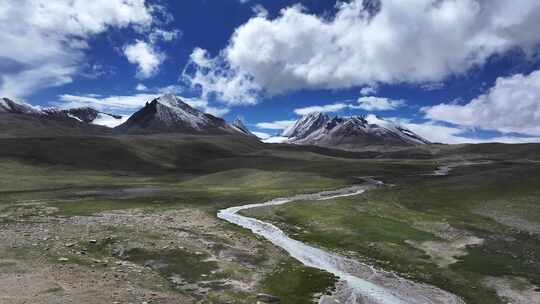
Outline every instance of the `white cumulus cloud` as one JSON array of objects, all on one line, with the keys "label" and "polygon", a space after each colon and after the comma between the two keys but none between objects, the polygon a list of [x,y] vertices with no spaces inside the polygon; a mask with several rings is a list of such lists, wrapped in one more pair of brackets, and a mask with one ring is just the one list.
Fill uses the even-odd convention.
[{"label": "white cumulus cloud", "polygon": [[511,144],[535,142],[540,142],[540,137],[510,136],[499,136],[483,138],[477,137],[466,136],[467,129],[462,127],[455,127],[442,125],[432,121],[421,123],[414,123],[412,122],[400,123],[405,127],[434,143],[458,144],[465,143],[506,143]]},{"label": "white cumulus cloud", "polygon": [[341,103],[334,103],[336,104],[332,104],[320,106],[312,106],[301,108],[295,109],[294,112],[299,115],[305,115],[316,112],[326,113],[335,112],[345,109],[349,107],[347,104]]},{"label": "white cumulus cloud", "polygon": [[367,87],[363,87],[360,92],[363,96],[371,95],[377,93],[378,89],[378,87],[376,86],[365,86]]},{"label": "white cumulus cloud", "polygon": [[125,55],[129,62],[137,65],[137,77],[141,79],[145,79],[154,76],[158,72],[160,64],[165,60],[165,55],[156,50],[153,45],[150,44],[143,41],[138,40],[133,44],[131,44],[124,47],[123,51]]},{"label": "white cumulus cloud", "polygon": [[[145,94],[104,96],[92,94],[78,95],[64,94],[59,96],[60,102],[54,105],[64,108],[91,107],[101,111],[117,114],[129,115],[142,108],[145,104],[162,95],[161,93],[152,94],[146,93]],[[178,96],[187,104],[204,112],[217,116],[221,116],[226,114],[230,111],[228,108],[216,107],[212,106],[207,100]]]},{"label": "white cumulus cloud", "polygon": [[258,102],[257,95],[261,88],[253,82],[251,77],[246,74],[238,72],[227,65],[222,56],[211,58],[206,50],[196,48],[192,53],[190,57],[190,62],[183,71],[182,77],[190,86],[199,90],[202,98],[206,99],[215,98],[230,105],[255,104]]},{"label": "white cumulus cloud", "polygon": [[256,127],[260,129],[275,130],[283,130],[293,125],[296,121],[297,120],[281,120],[279,121],[265,122],[261,122],[256,124]]},{"label": "white cumulus cloud", "polygon": [[267,17],[269,13],[268,11],[264,6],[260,4],[257,4],[252,7],[252,12],[258,16],[263,17]]},{"label": "white cumulus cloud", "polygon": [[403,100],[398,100],[390,99],[385,97],[367,96],[362,96],[357,101],[358,105],[351,105],[351,108],[358,109],[362,109],[368,111],[377,111],[394,110],[406,104]]},{"label": "white cumulus cloud", "polygon": [[139,83],[138,85],[137,83],[136,90],[139,91],[146,91],[149,89],[143,84]]},{"label": "white cumulus cloud", "polygon": [[528,75],[518,74],[508,77],[501,77],[497,79],[495,85],[484,94],[477,97],[463,105],[449,103],[445,103],[429,107],[423,108],[426,118],[434,120],[443,121],[463,126],[496,130],[505,133],[520,133],[535,136],[540,135],[540,71],[535,71]]},{"label": "white cumulus cloud", "polygon": [[0,23],[3,27],[0,31],[0,68],[2,72],[0,76],[0,95],[14,98],[28,96],[37,90],[49,87],[62,85],[73,81],[73,77],[80,72],[84,64],[85,52],[89,47],[88,42],[91,37],[104,32],[111,28],[123,28],[132,27],[139,31],[150,28],[155,20],[153,14],[154,9],[143,0],[95,0],[91,1],[83,0],[60,1],[40,0],[0,0]]},{"label": "white cumulus cloud", "polygon": [[92,94],[80,95],[63,94],[59,96],[60,102],[56,105],[66,108],[87,107],[91,107],[105,112],[120,113],[131,113],[137,110],[147,103],[160,95],[153,94],[118,95],[104,96]]},{"label": "white cumulus cloud", "polygon": [[208,101],[203,99],[195,98],[181,97],[180,95],[180,97],[183,101],[191,106],[209,114],[220,117],[228,113],[229,113],[230,109],[229,108],[217,107],[211,106]]},{"label": "white cumulus cloud", "polygon": [[352,104],[343,102],[339,102],[331,104],[321,105],[316,105],[299,108],[295,109],[294,113],[301,116],[316,112],[325,113],[331,113],[338,112],[345,109],[360,109],[368,111],[381,111],[392,110],[396,109],[405,105],[405,101],[398,99],[392,99],[385,97],[367,96],[363,96],[358,98],[356,104]]},{"label": "white cumulus cloud", "polygon": [[183,34],[180,30],[171,30],[169,31],[161,29],[157,28],[159,29],[155,29],[150,33],[149,38],[150,42],[155,43],[159,41],[163,41],[168,42],[172,41],[176,39]]},{"label": "white cumulus cloud", "polygon": [[[207,72],[202,75],[198,74],[195,83],[223,97],[228,96],[227,91],[236,90],[251,94],[250,89],[259,89],[271,95],[299,89],[337,89],[385,83],[413,83],[417,84],[436,83],[452,75],[462,74],[474,67],[484,64],[489,57],[518,48],[530,55],[536,53],[540,36],[536,33],[540,16],[540,2],[521,0],[515,2],[504,0],[418,0],[412,1],[390,0],[372,1],[352,0],[337,2],[335,16],[316,16],[298,5],[283,9],[278,17],[273,19],[263,14],[256,15],[235,30],[227,47],[217,56],[219,63],[218,73]],[[204,64],[198,67],[202,70],[212,68]]]}]

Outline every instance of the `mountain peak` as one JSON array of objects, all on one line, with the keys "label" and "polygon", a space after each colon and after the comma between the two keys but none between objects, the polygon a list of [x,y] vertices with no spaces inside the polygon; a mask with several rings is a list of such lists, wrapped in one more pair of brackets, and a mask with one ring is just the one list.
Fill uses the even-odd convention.
[{"label": "mountain peak", "polygon": [[233,122],[231,125],[234,128],[240,132],[246,135],[252,136],[256,136],[246,127],[241,118],[237,117]]},{"label": "mountain peak", "polygon": [[173,94],[165,94],[149,102],[141,109],[135,113],[124,123],[116,128],[119,132],[126,133],[182,133],[195,134],[199,133],[206,134],[238,134],[239,131],[227,124],[223,119],[212,116],[192,107],[177,96]]},{"label": "mountain peak", "polygon": [[151,103],[159,104],[163,106],[178,110],[179,109],[190,113],[195,115],[203,113],[200,111],[194,108],[182,100],[182,99],[175,95],[171,93],[167,93],[153,100]]},{"label": "mountain peak", "polygon": [[312,121],[321,120],[325,120],[330,118],[329,116],[321,112],[312,112],[302,116],[300,119],[300,121]]},{"label": "mountain peak", "polygon": [[40,108],[31,105],[23,102],[17,102],[12,100],[8,98],[1,98],[0,101],[0,113],[4,113],[25,114],[41,114],[42,112]]},{"label": "mountain peak", "polygon": [[313,112],[303,116],[294,124],[282,132],[281,136],[292,138],[303,138],[312,133],[316,130],[322,128],[326,123],[330,121],[330,117],[327,115],[320,112]]},{"label": "mountain peak", "polygon": [[238,128],[238,129],[247,131],[247,129],[243,122],[241,118],[237,117],[233,122],[232,125]]},{"label": "mountain peak", "polygon": [[320,117],[326,115],[321,112],[315,111],[316,112],[311,112],[302,116],[303,117]]},{"label": "mountain peak", "polygon": [[295,122],[295,124],[284,131],[281,136],[286,137],[290,143],[335,147],[346,149],[355,149],[370,145],[398,145],[396,146],[425,144],[429,142],[411,131],[395,123],[372,114],[359,116],[355,116],[343,118],[338,116],[331,118],[325,114],[316,112],[305,115]]},{"label": "mountain peak", "polygon": [[64,109],[52,107],[38,107],[22,102],[16,101],[6,98],[0,98],[0,113],[8,113],[18,115],[30,115],[42,120],[54,120],[75,121],[79,123],[91,124],[104,126],[113,127],[122,122],[122,116],[102,112],[87,106],[83,107]]},{"label": "mountain peak", "polygon": [[172,106],[177,106],[180,104],[185,104],[180,98],[175,95],[171,93],[167,93],[156,98],[154,101],[165,105]]}]

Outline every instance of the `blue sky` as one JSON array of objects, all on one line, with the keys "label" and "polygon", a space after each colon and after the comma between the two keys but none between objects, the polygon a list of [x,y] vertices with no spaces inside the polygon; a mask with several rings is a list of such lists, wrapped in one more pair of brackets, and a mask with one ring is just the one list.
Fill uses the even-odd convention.
[{"label": "blue sky", "polygon": [[240,116],[252,131],[274,135],[302,114],[315,110],[343,116],[373,113],[400,123],[432,141],[453,143],[490,141],[517,142],[540,141],[540,71],[539,48],[540,4],[535,1],[473,0],[415,0],[410,2],[394,0],[353,0],[342,2],[327,0],[288,1],[282,0],[192,0],[188,1],[140,0],[47,0],[0,0],[0,43],[0,95],[43,106],[91,106],[109,112],[129,114],[154,97],[165,92],[174,92],[196,107],[229,120]]}]

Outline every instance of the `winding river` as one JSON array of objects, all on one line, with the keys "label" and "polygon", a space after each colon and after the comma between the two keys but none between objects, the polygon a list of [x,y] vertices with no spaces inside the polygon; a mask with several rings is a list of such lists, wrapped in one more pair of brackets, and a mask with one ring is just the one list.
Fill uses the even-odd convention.
[{"label": "winding river", "polygon": [[359,195],[372,188],[376,187],[378,182],[372,181],[365,185],[354,186],[342,189],[311,194],[306,194],[285,198],[277,198],[266,202],[233,207],[219,211],[218,217],[224,220],[250,230],[254,233],[261,236],[287,252],[294,258],[307,266],[323,270],[333,274],[340,279],[336,293],[331,297],[324,296],[319,303],[333,302],[351,304],[398,304],[402,303],[415,304],[443,304],[464,303],[459,297],[430,285],[418,283],[398,276],[394,273],[381,270],[341,255],[312,246],[291,238],[274,225],[257,219],[244,216],[239,214],[240,211],[253,208],[281,205],[301,201],[311,201],[324,200],[342,197]]}]

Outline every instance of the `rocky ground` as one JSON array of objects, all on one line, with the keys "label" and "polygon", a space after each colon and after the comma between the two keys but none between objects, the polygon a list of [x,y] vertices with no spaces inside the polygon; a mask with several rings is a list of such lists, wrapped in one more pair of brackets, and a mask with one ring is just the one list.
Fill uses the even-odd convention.
[{"label": "rocky ground", "polygon": [[140,304],[145,303],[258,303],[309,304],[321,298],[323,303],[335,303],[347,293],[330,273],[305,267],[271,244],[247,231],[216,218],[217,211],[224,208],[266,201],[270,199],[345,187],[359,181],[355,178],[341,179],[330,176],[381,176],[391,186],[369,191],[360,196],[253,209],[245,213],[275,224],[293,238],[391,272],[411,280],[436,286],[461,297],[468,303],[537,303],[540,296],[540,239],[538,234],[540,165],[508,161],[453,168],[449,176],[421,175],[427,165],[423,163],[363,163],[353,170],[349,168],[358,162],[347,161],[339,167],[323,162],[312,165],[325,174],[269,170],[237,169],[197,175],[142,175],[41,167],[9,162],[0,165],[0,303],[90,303]]},{"label": "rocky ground", "polygon": [[[57,209],[41,202],[32,201],[20,203],[2,210],[2,221],[0,225],[0,302],[8,304],[33,303],[238,303],[256,301],[258,293],[258,282],[286,256],[277,249],[245,233],[234,230],[206,212],[193,208],[183,208],[154,213],[138,209],[100,213],[92,216],[56,216]],[[258,295],[262,300],[267,299],[262,295]]]}]

